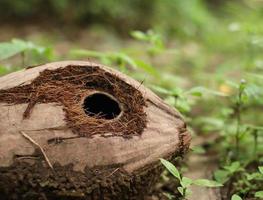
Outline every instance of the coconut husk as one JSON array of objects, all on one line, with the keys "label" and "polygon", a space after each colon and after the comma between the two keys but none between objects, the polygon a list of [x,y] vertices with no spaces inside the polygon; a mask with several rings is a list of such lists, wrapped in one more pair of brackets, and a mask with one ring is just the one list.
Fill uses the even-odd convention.
[{"label": "coconut husk", "polygon": [[173,159],[178,156],[182,156],[188,148],[190,140],[185,123],[179,112],[168,106],[158,97],[140,83],[117,71],[95,63],[80,61],[66,61],[47,64],[15,72],[0,78],[0,191],[1,199],[85,199],[143,199],[158,179],[162,169],[159,163],[159,158]]}]

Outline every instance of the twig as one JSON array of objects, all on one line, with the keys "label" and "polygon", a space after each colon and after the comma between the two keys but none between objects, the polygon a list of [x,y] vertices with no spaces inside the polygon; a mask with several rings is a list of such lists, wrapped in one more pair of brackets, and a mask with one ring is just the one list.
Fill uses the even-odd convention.
[{"label": "twig", "polygon": [[116,168],[114,171],[107,176],[108,177],[112,176],[113,174],[119,170],[119,168]]},{"label": "twig", "polygon": [[22,131],[19,132],[28,140],[32,143],[39,148],[43,155],[45,160],[50,168],[53,170],[53,167],[47,156],[44,151],[42,147],[36,142],[28,135],[24,132]]}]

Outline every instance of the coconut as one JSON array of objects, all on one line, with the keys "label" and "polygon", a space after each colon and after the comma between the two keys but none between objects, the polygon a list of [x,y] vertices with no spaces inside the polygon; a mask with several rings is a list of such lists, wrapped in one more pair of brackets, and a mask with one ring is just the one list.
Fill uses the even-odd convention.
[{"label": "coconut", "polygon": [[115,199],[143,199],[151,189],[158,179],[162,170],[159,158],[173,159],[184,154],[189,147],[190,139],[184,120],[178,111],[168,106],[156,95],[140,83],[117,71],[102,65],[90,62],[78,61],[64,61],[51,63],[35,67],[30,67],[20,71],[9,74],[0,78],[0,191],[1,199],[49,199]]}]

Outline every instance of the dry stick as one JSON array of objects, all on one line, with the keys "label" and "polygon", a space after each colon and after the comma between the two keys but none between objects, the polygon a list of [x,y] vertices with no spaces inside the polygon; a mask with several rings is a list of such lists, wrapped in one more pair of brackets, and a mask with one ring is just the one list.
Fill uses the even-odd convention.
[{"label": "dry stick", "polygon": [[112,176],[115,172],[116,172],[121,168],[116,168],[114,171],[107,176],[108,177]]},{"label": "dry stick", "polygon": [[22,131],[19,132],[25,137],[25,138],[38,147],[41,151],[45,159],[45,160],[50,168],[53,170],[53,167],[47,156],[44,151],[42,147],[36,142],[28,135],[24,132]]}]

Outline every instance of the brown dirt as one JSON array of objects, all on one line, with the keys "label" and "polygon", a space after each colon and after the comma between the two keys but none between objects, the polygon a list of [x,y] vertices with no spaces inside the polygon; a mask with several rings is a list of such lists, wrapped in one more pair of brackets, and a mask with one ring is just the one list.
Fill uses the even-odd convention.
[{"label": "brown dirt", "polygon": [[[140,91],[125,82],[116,76],[96,66],[83,67],[81,66],[67,66],[67,67],[54,70],[44,70],[37,78],[33,80],[31,84],[8,89],[6,90],[0,90],[0,102],[4,102],[10,104],[18,104],[27,103],[28,106],[24,113],[24,118],[30,117],[30,114],[35,105],[39,103],[57,103],[64,107],[65,115],[65,120],[69,128],[73,129],[73,132],[81,136],[89,137],[96,134],[99,134],[103,136],[120,136],[129,138],[134,135],[141,135],[146,125],[146,114],[143,109],[146,104],[144,99]],[[120,117],[113,120],[107,120],[100,117],[91,117],[86,114],[83,108],[83,102],[86,96],[90,95],[94,91],[106,92],[116,98],[119,104],[121,105],[123,114]]]},{"label": "brown dirt", "polygon": [[91,168],[86,168],[84,173],[73,171],[73,166],[71,165],[66,166],[54,165],[54,170],[50,170],[42,161],[35,162],[32,166],[25,162],[17,161],[11,167],[0,167],[0,188],[1,200],[81,200],[98,200],[96,199],[107,200],[109,199],[114,200],[132,200],[143,199],[146,194],[145,189],[151,188],[158,178],[156,174],[160,173],[161,167],[159,166],[151,167],[132,174],[127,173],[117,166],[101,166],[90,169]]}]

